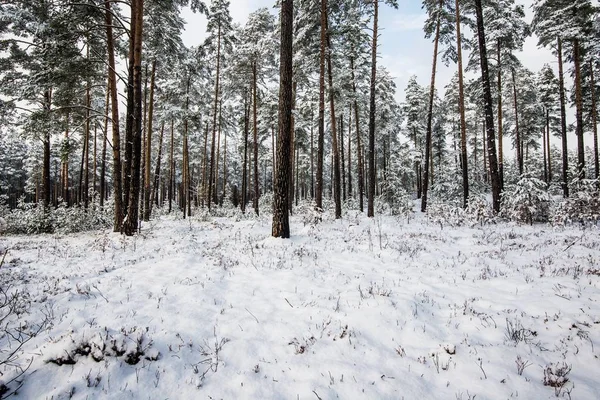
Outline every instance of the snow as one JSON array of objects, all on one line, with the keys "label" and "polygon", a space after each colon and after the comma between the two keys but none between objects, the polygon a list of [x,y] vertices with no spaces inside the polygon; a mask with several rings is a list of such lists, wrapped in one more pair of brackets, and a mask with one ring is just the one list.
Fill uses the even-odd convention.
[{"label": "snow", "polygon": [[[581,399],[600,399],[599,373],[600,329],[600,239],[597,228],[553,228],[547,225],[522,226],[511,224],[458,227],[429,222],[420,216],[409,221],[383,216],[370,219],[352,211],[338,222],[327,216],[320,224],[304,225],[301,215],[292,217],[292,240],[270,238],[270,216],[188,219],[164,217],[143,226],[141,235],[129,238],[108,231],[74,235],[0,236],[0,247],[9,250],[0,272],[3,282],[12,281],[12,289],[28,292],[31,308],[22,319],[33,325],[47,314],[51,323],[25,346],[21,361],[34,359],[15,398],[29,399],[140,398],[294,398],[439,399],[556,398],[556,394]],[[571,366],[563,387],[551,387],[552,382],[564,383],[560,366]],[[7,380],[12,370],[4,368],[2,379]],[[0,343],[4,350],[10,342],[3,336]]]}]

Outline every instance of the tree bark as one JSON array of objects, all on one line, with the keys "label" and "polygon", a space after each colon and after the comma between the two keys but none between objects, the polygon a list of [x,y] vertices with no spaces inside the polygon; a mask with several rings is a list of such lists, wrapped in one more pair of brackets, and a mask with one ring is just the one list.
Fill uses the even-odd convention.
[{"label": "tree bark", "polygon": [[376,107],[375,102],[376,92],[377,52],[378,24],[378,6],[379,0],[373,0],[374,9],[373,32],[372,47],[371,70],[370,95],[369,126],[369,162],[368,213],[367,211],[368,217],[374,217],[374,201],[376,184],[375,163],[375,121]]},{"label": "tree bark", "polygon": [[169,179],[168,196],[169,200],[168,209],[168,213],[170,214],[172,210],[172,202],[174,198],[174,156],[174,123],[171,119],[170,140],[169,163]]},{"label": "tree bark", "polygon": [[585,155],[584,138],[583,115],[583,104],[581,70],[581,49],[578,39],[573,39],[573,54],[575,69],[575,94],[576,116],[576,127],[577,143],[578,163],[577,170],[579,179],[585,179]]},{"label": "tree bark", "polygon": [[565,198],[569,197],[568,176],[568,157],[567,136],[566,113],[565,98],[563,65],[562,54],[562,39],[557,38],[558,68],[559,66],[559,91],[561,115],[562,163],[562,179],[563,195]]},{"label": "tree bark", "polygon": [[114,41],[112,29],[112,13],[110,9],[110,0],[105,0],[105,16],[107,39],[107,48],[109,64],[108,69],[109,88],[111,99],[111,113],[113,164],[113,187],[114,209],[114,217],[113,230],[118,233],[121,229],[123,219],[122,174],[121,168],[119,120],[118,101],[116,78],[114,50]]},{"label": "tree bark", "polygon": [[253,207],[255,212],[258,217],[259,213],[259,179],[258,156],[258,136],[257,113],[257,69],[256,62],[253,62],[252,68],[253,76],[253,139],[254,143],[253,144],[254,182],[254,186]]},{"label": "tree bark", "polygon": [[149,215],[152,211],[152,203],[158,207],[160,205],[159,200],[159,190],[161,169],[162,153],[163,142],[164,132],[164,121],[162,121],[160,130],[158,150],[157,160],[154,173],[154,178],[152,187],[151,200],[149,207]]},{"label": "tree bark", "polygon": [[434,48],[432,66],[430,85],[429,99],[427,121],[425,160],[425,170],[423,180],[423,191],[421,201],[421,212],[426,212],[428,195],[429,181],[429,165],[432,158],[432,129],[433,107],[435,91],[435,82],[437,62],[438,48],[440,28],[440,17],[442,5],[442,0],[440,0],[439,5],[438,13],[436,21],[436,29],[434,41]]},{"label": "tree bark", "polygon": [[[325,17],[327,49],[326,55],[328,75],[329,91],[330,113],[332,136],[333,168],[333,176],[335,211],[335,218],[338,219],[342,217],[341,196],[341,185],[340,162],[340,156],[338,148],[337,126],[336,119],[333,84],[333,78],[331,56],[331,44],[328,26],[328,19],[326,5],[325,3]],[[327,0],[322,0],[326,3]]]},{"label": "tree bark", "polygon": [[355,66],[354,59],[352,56],[350,59],[352,84],[353,88],[354,100],[353,104],[355,117],[354,121],[355,125],[357,144],[356,148],[357,150],[357,158],[358,160],[357,171],[359,203],[359,208],[362,213],[364,210],[364,170],[363,165],[364,163],[361,150],[362,148],[360,133],[359,112],[358,106],[356,85],[355,72]]},{"label": "tree bark", "polygon": [[488,67],[487,53],[485,37],[482,4],[482,0],[475,0],[475,5],[477,21],[477,31],[481,66],[484,97],[485,119],[486,124],[488,152],[488,156],[490,167],[490,175],[492,188],[493,208],[495,212],[500,212],[500,199],[501,191],[498,168],[495,139],[493,109]]},{"label": "tree bark", "polygon": [[600,168],[598,146],[597,114],[596,100],[595,96],[595,89],[594,68],[593,61],[590,60],[590,73],[591,95],[591,113],[592,119],[593,141],[594,163],[595,179],[598,179],[600,175]]},{"label": "tree bark", "polygon": [[318,127],[317,150],[316,190],[315,197],[316,209],[322,212],[323,206],[322,200],[323,198],[323,184],[324,142],[324,130],[325,94],[325,65],[326,31],[327,0],[321,0],[320,23],[321,23],[320,32],[320,59],[319,82],[319,104]]},{"label": "tree bark", "polygon": [[279,105],[279,120],[278,151],[277,158],[278,162],[276,184],[274,191],[274,203],[272,233],[273,237],[290,238],[289,215],[289,192],[290,166],[289,162],[291,146],[292,91],[292,85],[293,74],[292,70],[293,60],[293,0],[281,0],[281,35],[280,58],[280,82]]},{"label": "tree bark", "polygon": [[461,34],[459,0],[455,0],[456,19],[457,45],[458,72],[459,86],[459,102],[460,126],[461,170],[462,168],[463,194],[463,207],[466,208],[468,204],[469,192],[468,166],[467,153],[466,126],[464,99],[464,88],[463,75]]},{"label": "tree bark", "polygon": [[248,100],[249,95],[244,97],[244,151],[242,173],[242,183],[241,206],[241,210],[244,214],[246,210],[247,197],[248,185],[248,170],[247,166],[248,162],[248,147],[249,125],[250,103]]},{"label": "tree bark", "polygon": [[353,194],[352,179],[351,167],[352,163],[352,153],[351,144],[352,122],[352,107],[350,104],[349,108],[348,123],[348,164],[347,162],[348,168],[347,174],[348,178],[348,198],[352,198]]},{"label": "tree bark", "polygon": [[142,68],[141,63],[142,47],[143,7],[144,0],[134,0],[132,4],[132,21],[135,21],[134,50],[134,75],[133,79],[134,85],[134,120],[135,124],[133,134],[131,169],[131,180],[128,210],[124,233],[129,236],[133,235],[138,229],[138,211],[139,205],[140,183],[141,147],[142,129]]},{"label": "tree bark", "polygon": [[144,199],[144,212],[143,221],[149,221],[151,212],[151,160],[152,138],[154,103],[155,76],[156,74],[156,60],[153,60],[151,70],[150,94],[148,112],[148,117],[146,138],[145,165],[145,177],[144,184],[145,182]]},{"label": "tree bark", "polygon": [[215,146],[217,123],[217,110],[219,98],[219,89],[220,67],[221,30],[220,23],[218,27],[217,46],[217,63],[215,85],[214,95],[213,116],[212,137],[211,148],[210,169],[208,183],[208,193],[207,200],[208,208],[210,211],[213,192],[213,184],[215,175],[214,171],[215,157]]},{"label": "tree bark", "polygon": [[497,79],[498,111],[498,147],[499,169],[499,174],[501,190],[505,189],[504,188],[504,179],[503,156],[503,122],[502,99],[502,80],[501,57],[501,45],[499,37],[497,40],[497,65],[498,63]]},{"label": "tree bark", "polygon": [[521,176],[523,173],[524,166],[522,148],[522,141],[519,128],[519,115],[517,94],[516,81],[515,71],[512,67],[511,71],[513,87],[513,98],[515,117],[515,143],[517,160],[519,175]]}]

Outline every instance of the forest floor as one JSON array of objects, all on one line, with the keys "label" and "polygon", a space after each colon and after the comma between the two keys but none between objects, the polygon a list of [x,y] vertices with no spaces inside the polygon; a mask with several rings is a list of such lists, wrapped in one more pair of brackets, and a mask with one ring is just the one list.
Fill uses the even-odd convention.
[{"label": "forest floor", "polygon": [[[163,217],[144,225],[139,236],[127,237],[107,231],[72,235],[0,236],[0,248],[9,250],[0,272],[1,283],[23,297],[23,309],[4,319],[3,324],[18,321],[23,330],[40,328],[40,321],[46,321],[39,334],[24,345],[18,359],[1,367],[5,383],[15,371],[9,364],[30,365],[16,399],[339,399],[544,399],[548,398],[599,399],[600,395],[600,238],[599,228],[532,226],[509,224],[452,227],[430,222],[421,216],[412,219],[388,217],[369,218],[352,211],[340,219],[306,224],[307,217],[292,217],[292,240],[270,238],[270,216],[192,219]],[[0,339],[3,354],[16,342],[4,333]]]}]

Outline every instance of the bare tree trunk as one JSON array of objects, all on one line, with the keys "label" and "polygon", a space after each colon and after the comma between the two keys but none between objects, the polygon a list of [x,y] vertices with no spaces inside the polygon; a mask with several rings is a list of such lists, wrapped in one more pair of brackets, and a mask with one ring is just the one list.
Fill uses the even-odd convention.
[{"label": "bare tree trunk", "polygon": [[499,37],[497,40],[497,65],[498,63],[497,79],[498,113],[498,148],[499,170],[500,184],[502,191],[504,187],[504,179],[503,156],[503,122],[502,99],[502,79],[501,56],[501,45]]},{"label": "bare tree trunk", "polygon": [[596,100],[595,95],[595,88],[594,69],[594,65],[591,59],[589,63],[590,65],[591,103],[591,108],[593,136],[593,141],[594,163],[595,179],[598,179],[600,175],[600,168],[598,146],[597,114]]},{"label": "bare tree trunk", "polygon": [[159,201],[159,190],[161,169],[162,153],[163,142],[164,132],[164,119],[161,124],[159,139],[158,151],[157,160],[154,173],[154,179],[152,187],[151,200],[148,210],[150,215],[152,211],[152,206],[153,202],[158,208],[160,204]]},{"label": "bare tree trunk", "polygon": [[222,123],[221,115],[222,107],[222,103],[223,102],[219,101],[219,114],[218,118],[217,139],[216,157],[215,164],[216,164],[215,168],[214,181],[213,202],[215,205],[219,205],[218,192],[219,175],[220,157],[220,145],[221,137],[222,129],[221,131]]},{"label": "bare tree trunk", "polygon": [[290,167],[289,161],[291,146],[292,89],[293,74],[292,70],[293,60],[293,0],[286,0],[281,3],[281,35],[280,58],[280,81],[279,112],[278,161],[276,184],[274,190],[274,203],[272,233],[273,237],[289,238],[290,234],[288,202],[289,191]]},{"label": "bare tree trunk", "polygon": [[374,10],[373,31],[372,48],[371,71],[370,94],[369,127],[369,182],[368,205],[368,217],[374,217],[374,202],[376,182],[375,165],[375,122],[376,106],[375,102],[376,92],[377,52],[378,24],[378,6],[379,0],[373,0]]},{"label": "bare tree trunk", "polygon": [[564,81],[562,51],[562,39],[557,38],[558,68],[559,66],[559,91],[561,114],[562,161],[562,180],[563,194],[564,198],[569,197],[568,176],[568,158],[567,135],[566,115],[565,104]]},{"label": "bare tree trunk", "polygon": [[219,98],[219,90],[220,68],[220,59],[221,37],[221,27],[220,23],[218,27],[217,46],[217,63],[215,85],[214,95],[213,118],[211,152],[210,164],[209,183],[207,202],[209,210],[211,209],[211,205],[213,192],[213,183],[215,179],[214,167],[215,161],[215,146],[217,123],[217,110]]},{"label": "bare tree trunk", "polygon": [[469,192],[468,166],[467,153],[466,126],[464,98],[463,68],[462,63],[462,54],[460,14],[459,0],[455,0],[456,20],[458,72],[459,88],[459,107],[460,121],[461,163],[463,187],[463,207],[466,208],[468,204]]},{"label": "bare tree trunk", "polygon": [[548,158],[548,183],[552,183],[552,161],[550,143],[550,124],[549,111],[550,110],[546,109],[546,133],[545,131],[546,139],[546,150]]},{"label": "bare tree trunk", "polygon": [[364,210],[364,171],[363,164],[364,164],[361,150],[362,148],[360,134],[359,112],[357,98],[356,82],[355,77],[355,71],[354,60],[351,56],[350,60],[351,70],[352,87],[353,85],[354,102],[355,126],[357,142],[357,152],[358,166],[357,164],[358,176],[357,175],[358,183],[359,208],[362,213]]},{"label": "bare tree trunk", "polygon": [[[63,201],[66,203],[67,207],[70,206],[69,189],[69,151],[67,151],[63,154],[61,154],[62,162],[62,191]],[[67,112],[66,118],[65,141],[70,148],[68,144],[69,140],[69,113]]]},{"label": "bare tree trunk", "polygon": [[108,70],[109,88],[111,96],[111,114],[113,161],[113,186],[114,208],[114,219],[113,230],[118,233],[121,229],[123,219],[122,176],[121,166],[120,147],[119,116],[115,66],[114,47],[114,41],[112,29],[112,15],[110,9],[110,0],[105,0],[105,17],[107,37],[107,48],[109,63]]},{"label": "bare tree trunk", "polygon": [[343,111],[339,117],[340,124],[339,129],[339,140],[340,146],[341,166],[340,165],[341,172],[341,176],[342,196],[342,200],[345,202],[347,198],[346,185],[346,178],[345,161],[344,138],[344,126],[343,122],[344,120],[344,116]]},{"label": "bare tree trunk", "polygon": [[585,155],[584,138],[583,115],[583,103],[581,77],[581,49],[578,39],[573,39],[573,54],[575,69],[575,94],[576,116],[577,154],[578,152],[578,167],[577,165],[578,176],[581,180],[585,178]]},{"label": "bare tree trunk", "polygon": [[433,107],[435,91],[435,82],[437,62],[438,48],[440,28],[440,17],[442,6],[442,0],[440,0],[436,22],[436,30],[434,42],[434,51],[433,56],[429,98],[427,121],[425,160],[425,170],[423,180],[423,191],[421,201],[421,212],[426,212],[428,195],[429,181],[429,165],[432,160],[432,129]]},{"label": "bare tree trunk", "polygon": [[105,111],[105,118],[103,130],[103,141],[101,153],[101,160],[100,183],[100,190],[99,197],[100,195],[99,203],[100,207],[104,207],[104,202],[106,195],[106,160],[108,127],[110,95],[110,80],[107,85],[107,89]]},{"label": "bare tree trunk", "polygon": [[247,200],[248,182],[248,171],[247,167],[248,161],[248,147],[249,125],[250,101],[247,101],[250,96],[249,94],[246,96],[244,96],[244,151],[242,173],[242,186],[241,205],[241,209],[242,213],[245,213]]},{"label": "bare tree trunk", "polygon": [[320,59],[319,82],[319,106],[318,127],[317,150],[316,190],[315,197],[315,201],[317,210],[322,211],[323,207],[323,179],[324,145],[324,134],[325,91],[325,62],[326,40],[326,26],[327,4],[327,0],[321,0],[320,21],[321,25],[320,30]]},{"label": "bare tree trunk", "polygon": [[515,71],[513,67],[511,70],[513,85],[513,97],[515,117],[515,131],[516,135],[515,139],[516,145],[515,144],[519,175],[522,175],[524,168],[522,149],[522,140],[520,135],[519,124],[519,115],[517,95]]},{"label": "bare tree trunk", "polygon": [[498,169],[495,139],[493,109],[488,67],[487,52],[485,38],[482,4],[482,0],[475,0],[475,5],[477,21],[477,31],[482,75],[484,100],[485,116],[487,135],[488,155],[490,167],[490,174],[492,187],[493,207],[495,212],[500,212],[500,200],[501,190]]},{"label": "bare tree trunk", "polygon": [[169,202],[168,209],[168,213],[170,214],[172,210],[172,202],[174,198],[174,172],[175,174],[174,167],[174,123],[171,118],[170,139],[169,166],[169,177],[168,198]]},{"label": "bare tree trunk", "polygon": [[132,21],[135,21],[134,50],[134,64],[133,68],[134,74],[134,114],[135,128],[133,131],[133,139],[131,167],[131,180],[127,220],[124,226],[124,233],[129,236],[134,234],[138,228],[138,214],[140,187],[141,144],[142,134],[142,63],[142,38],[143,16],[143,6],[144,0],[134,0],[132,4]]},{"label": "bare tree trunk", "polygon": [[257,113],[257,67],[255,61],[252,66],[253,76],[253,137],[254,145],[253,149],[254,177],[254,188],[253,207],[256,215],[259,215],[259,182],[258,159],[258,136]]},{"label": "bare tree trunk", "polygon": [[336,117],[335,109],[332,66],[331,57],[331,46],[330,35],[328,25],[328,19],[326,5],[325,6],[325,16],[326,38],[328,51],[326,53],[328,75],[329,91],[330,113],[332,136],[333,168],[333,178],[335,210],[335,218],[338,219],[342,217],[341,196],[341,184],[340,161],[340,156],[338,146],[338,141]]},{"label": "bare tree trunk", "polygon": [[548,164],[547,151],[546,134],[546,130],[544,125],[544,129],[542,131],[542,139],[543,159],[543,168],[544,182],[549,185],[548,174]]},{"label": "bare tree trunk", "polygon": [[150,94],[148,113],[148,120],[146,137],[145,168],[145,174],[144,205],[144,212],[143,221],[149,221],[151,212],[151,160],[152,138],[154,103],[155,76],[156,74],[156,60],[153,59],[151,71]]},{"label": "bare tree trunk", "polygon": [[210,122],[206,121],[205,128],[204,142],[203,151],[203,157],[202,180],[202,198],[201,203],[203,208],[205,207],[205,203],[207,194],[207,178],[208,156],[208,143],[209,123]]},{"label": "bare tree trunk", "polygon": [[351,198],[353,197],[352,176],[351,170],[352,160],[351,138],[352,128],[352,107],[351,104],[349,107],[348,124],[348,169],[347,173],[348,179],[348,197]]}]

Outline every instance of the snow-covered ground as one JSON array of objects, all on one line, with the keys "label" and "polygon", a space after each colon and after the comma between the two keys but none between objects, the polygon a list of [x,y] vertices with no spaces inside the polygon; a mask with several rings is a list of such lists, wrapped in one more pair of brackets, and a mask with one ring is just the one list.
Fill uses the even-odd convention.
[{"label": "snow-covered ground", "polygon": [[[9,249],[0,277],[32,303],[20,322],[34,328],[45,314],[50,324],[23,347],[18,363],[32,362],[16,399],[129,399],[491,399],[600,398],[600,237],[598,228],[499,225],[452,227],[431,223],[419,216],[411,221],[389,217],[367,218],[352,212],[343,219],[305,225],[301,216],[292,218],[292,240],[271,239],[269,217],[219,218],[183,220],[167,216],[144,226],[140,236],[129,238],[110,232],[69,235],[14,236],[0,237],[0,248]],[[2,380],[10,379],[13,369],[4,365]],[[5,335],[0,341],[4,353],[12,341]]]}]

